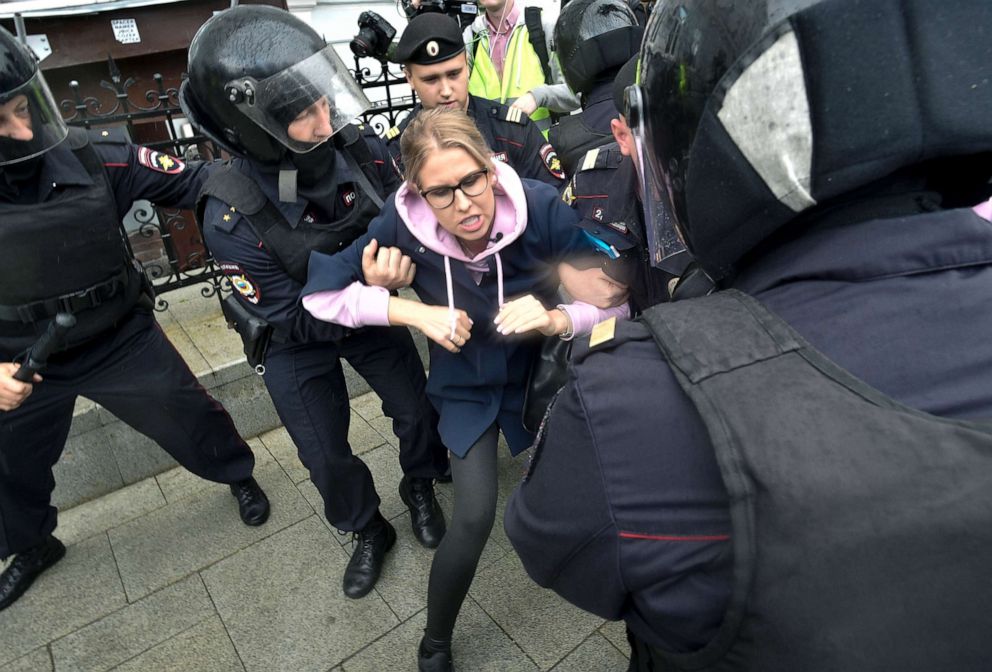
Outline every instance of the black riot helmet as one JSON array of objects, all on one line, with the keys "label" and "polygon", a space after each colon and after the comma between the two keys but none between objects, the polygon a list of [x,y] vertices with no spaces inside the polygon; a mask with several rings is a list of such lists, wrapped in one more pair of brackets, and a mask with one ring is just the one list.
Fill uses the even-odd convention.
[{"label": "black riot helmet", "polygon": [[[992,150],[989,115],[992,110],[992,39],[979,27],[992,25],[992,4],[986,0],[958,0],[952,3],[907,0],[658,0],[646,27],[637,86],[628,90],[627,119],[637,136],[646,207],[671,215],[695,259],[715,279],[729,276],[743,256],[778,230],[809,220],[801,215],[898,172],[936,158],[978,154]],[[663,219],[647,211],[648,221]]]},{"label": "black riot helmet", "polygon": [[334,50],[308,25],[287,11],[264,5],[244,5],[219,12],[206,22],[194,36],[189,49],[188,80],[182,84],[179,99],[184,112],[205,134],[233,153],[266,164],[279,164],[288,152],[307,153],[322,143],[295,140],[288,128],[296,117],[325,98],[329,109],[331,127],[335,133],[370,107],[367,99]]},{"label": "black riot helmet", "polygon": [[625,0],[571,0],[561,11],[554,29],[555,51],[566,82],[574,93],[588,93],[596,82],[606,78],[636,54],[640,44],[643,31],[634,14]]},{"label": "black riot helmet", "polygon": [[22,162],[39,156],[64,140],[67,135],[67,128],[61,117],[53,97],[39,69],[37,60],[29,48],[0,26],[0,105],[4,106],[0,120],[0,166]]}]

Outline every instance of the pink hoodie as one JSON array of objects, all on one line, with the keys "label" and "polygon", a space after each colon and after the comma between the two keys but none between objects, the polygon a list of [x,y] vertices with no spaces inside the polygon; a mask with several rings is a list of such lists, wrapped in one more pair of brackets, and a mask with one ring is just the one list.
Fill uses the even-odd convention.
[{"label": "pink hoodie", "polygon": [[[474,256],[469,256],[454,236],[442,228],[425,200],[405,182],[395,195],[396,211],[413,236],[428,249],[444,257],[449,307],[454,312],[450,259],[463,262],[478,284],[489,267],[485,260],[492,256],[496,264],[499,305],[504,304],[501,251],[517,239],[526,228],[527,210],[523,187],[517,174],[506,164],[495,160],[496,194],[495,213],[489,243],[485,250]],[[349,327],[375,325],[388,326],[388,291],[380,287],[372,287],[356,282],[345,289],[321,292],[304,297],[302,301],[305,309],[319,319]],[[582,302],[560,306],[568,315],[573,326],[573,335],[585,334],[597,323],[610,317],[625,318],[629,316],[628,304],[604,310]]]}]

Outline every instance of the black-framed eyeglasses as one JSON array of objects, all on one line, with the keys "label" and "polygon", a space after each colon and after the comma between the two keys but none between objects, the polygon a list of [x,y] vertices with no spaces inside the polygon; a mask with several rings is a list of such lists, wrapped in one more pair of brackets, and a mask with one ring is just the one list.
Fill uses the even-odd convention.
[{"label": "black-framed eyeglasses", "polygon": [[454,201],[455,191],[459,189],[466,197],[473,197],[482,194],[488,186],[488,167],[466,175],[457,185],[435,187],[425,191],[420,191],[420,195],[434,208],[441,209],[449,207]]}]

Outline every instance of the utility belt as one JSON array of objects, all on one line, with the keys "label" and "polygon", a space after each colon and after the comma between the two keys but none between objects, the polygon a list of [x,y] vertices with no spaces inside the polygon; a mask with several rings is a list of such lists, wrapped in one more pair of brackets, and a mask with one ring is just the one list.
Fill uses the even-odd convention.
[{"label": "utility belt", "polygon": [[234,329],[241,338],[245,355],[248,363],[258,375],[264,375],[265,371],[264,361],[267,350],[273,338],[274,328],[265,320],[250,313],[233,293],[221,300],[222,312],[227,322],[229,328]]},{"label": "utility belt", "polygon": [[0,320],[30,324],[52,318],[60,312],[75,314],[97,307],[120,294],[130,283],[131,266],[125,265],[122,270],[110,279],[83,290],[26,304],[16,305],[0,305]]}]

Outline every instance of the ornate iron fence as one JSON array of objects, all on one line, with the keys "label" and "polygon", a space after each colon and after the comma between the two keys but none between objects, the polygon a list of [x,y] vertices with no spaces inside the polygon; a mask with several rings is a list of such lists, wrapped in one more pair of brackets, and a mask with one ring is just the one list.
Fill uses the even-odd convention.
[{"label": "ornate iron fence", "polygon": [[[68,124],[87,128],[126,127],[129,137],[135,137],[135,123],[164,122],[169,138],[143,143],[151,148],[187,158],[221,158],[221,150],[203,134],[184,135],[176,122],[186,120],[178,103],[178,87],[166,87],[160,74],[154,74],[155,88],[147,90],[143,97],[147,104],[136,104],[131,96],[137,80],[123,75],[111,57],[108,61],[109,80],[100,80],[99,86],[113,94],[113,103],[108,105],[101,96],[75,81],[69,84],[74,99],[61,100],[61,113]],[[133,253],[141,262],[158,295],[156,310],[165,311],[169,304],[161,295],[179,288],[202,283],[201,294],[205,297],[219,295],[225,284],[214,259],[205,245],[197,222],[190,211],[138,205],[130,213],[133,220],[127,239]],[[356,59],[352,75],[374,100],[372,107],[363,116],[363,120],[380,134],[395,124],[416,102],[413,94],[397,95],[396,86],[406,86],[406,81],[399,70],[372,59]]]}]

